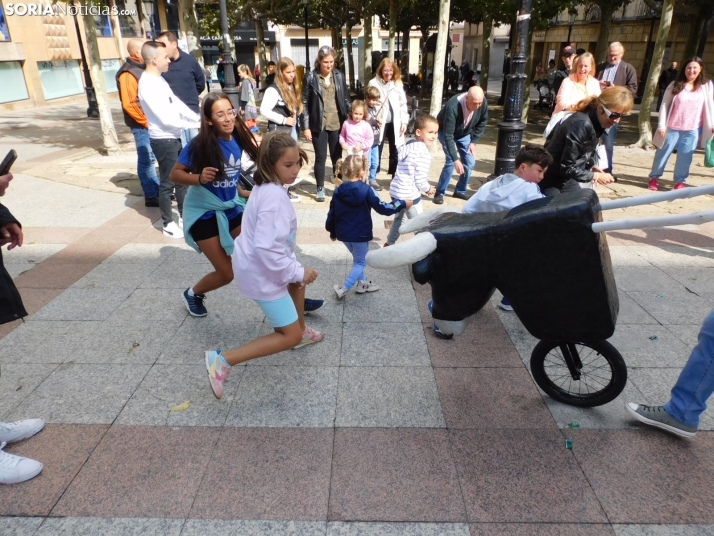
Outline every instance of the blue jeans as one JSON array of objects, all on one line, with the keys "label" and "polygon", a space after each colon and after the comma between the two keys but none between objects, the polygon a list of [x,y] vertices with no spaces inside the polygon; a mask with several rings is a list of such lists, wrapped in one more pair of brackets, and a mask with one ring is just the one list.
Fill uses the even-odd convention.
[{"label": "blue jeans", "polygon": [[674,170],[674,176],[675,182],[684,182],[689,175],[690,168],[699,137],[699,129],[688,131],[684,131],[667,129],[664,143],[662,148],[657,149],[654,158],[650,177],[658,179],[664,174],[665,167],[672,152],[677,149],[677,157]]},{"label": "blue jeans", "polygon": [[706,409],[706,401],[714,392],[714,308],[705,319],[698,336],[698,343],[693,350],[687,362],[671,392],[671,400],[663,407],[669,415],[687,426],[698,427],[700,414]]},{"label": "blue jeans", "polygon": [[605,132],[601,138],[605,147],[606,152],[608,160],[608,168],[603,170],[604,172],[612,173],[613,167],[613,158],[614,144],[617,136],[617,132],[619,127],[619,123],[615,123],[609,130]]},{"label": "blue jeans", "polygon": [[135,127],[130,129],[134,137],[138,158],[137,167],[137,172],[144,195],[145,199],[155,198],[158,197],[159,187],[159,179],[156,172],[155,165],[156,160],[150,144],[148,129],[141,127]]},{"label": "blue jeans", "polygon": [[[459,178],[454,192],[465,194],[471,172],[476,162],[475,158],[469,150],[469,146],[471,142],[471,136],[466,136],[459,139],[455,139],[455,143],[460,156],[461,161],[464,166],[464,172]],[[452,177],[455,165],[446,146],[444,134],[441,130],[438,135],[445,153],[445,163],[440,176],[436,190],[437,195],[444,195]]]},{"label": "blue jeans", "polygon": [[193,128],[183,129],[181,135],[181,144],[182,148],[186,146],[190,141],[198,135],[200,129]]},{"label": "blue jeans", "polygon": [[368,242],[344,242],[345,245],[351,253],[353,257],[353,266],[344,283],[343,288],[348,289],[352,288],[358,280],[365,280],[364,268],[366,267],[366,256],[369,244]]},{"label": "blue jeans", "polygon": [[380,163],[379,154],[379,145],[375,145],[370,149],[369,154],[369,182],[373,182],[376,181],[376,176],[378,168]]}]

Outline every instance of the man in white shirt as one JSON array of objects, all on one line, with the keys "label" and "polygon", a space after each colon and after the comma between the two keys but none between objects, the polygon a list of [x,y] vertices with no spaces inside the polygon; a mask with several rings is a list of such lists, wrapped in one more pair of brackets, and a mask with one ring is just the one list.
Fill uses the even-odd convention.
[{"label": "man in white shirt", "polygon": [[[159,164],[160,183],[159,188],[159,205],[163,222],[163,231],[165,235],[174,238],[183,238],[182,225],[183,204],[187,186],[175,184],[168,178],[182,148],[180,137],[183,129],[195,128],[200,116],[185,105],[172,91],[161,75],[168,70],[170,62],[165,45],[161,42],[149,41],[143,45],[141,52],[146,68],[139,81],[138,96],[149,125],[149,134],[151,147]],[[179,225],[173,222],[170,195],[175,190],[179,214]]]}]

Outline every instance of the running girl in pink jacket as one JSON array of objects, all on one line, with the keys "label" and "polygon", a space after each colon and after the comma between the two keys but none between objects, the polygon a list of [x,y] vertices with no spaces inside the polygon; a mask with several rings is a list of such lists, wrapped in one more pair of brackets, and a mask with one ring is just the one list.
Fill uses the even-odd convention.
[{"label": "running girl in pink jacket", "polygon": [[292,348],[297,348],[323,340],[324,334],[304,325],[304,306],[305,286],[315,281],[318,274],[314,269],[301,267],[294,253],[297,228],[297,218],[291,202],[285,194],[284,186],[294,182],[303,163],[307,163],[307,156],[287,132],[273,131],[266,135],[260,147],[258,157],[258,169],[254,176],[255,185],[243,215],[241,233],[236,239],[232,260],[235,279],[241,294],[254,300],[260,307],[272,325],[274,332],[231,351],[210,350],[204,355],[211,386],[216,397],[221,398],[223,394],[223,384],[232,366],[255,358],[273,354]]}]

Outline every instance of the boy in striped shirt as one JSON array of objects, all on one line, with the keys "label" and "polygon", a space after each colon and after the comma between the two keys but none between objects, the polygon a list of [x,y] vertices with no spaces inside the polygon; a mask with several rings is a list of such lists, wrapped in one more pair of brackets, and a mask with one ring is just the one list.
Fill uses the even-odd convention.
[{"label": "boy in striped shirt", "polygon": [[399,237],[399,229],[405,215],[410,219],[424,212],[420,203],[422,193],[432,197],[436,189],[428,183],[428,174],[432,159],[429,148],[437,138],[439,125],[437,119],[427,114],[423,114],[416,117],[415,128],[415,139],[400,147],[398,153],[399,159],[396,172],[390,186],[390,195],[393,200],[413,200],[412,208],[402,210],[396,215],[384,246],[394,245]]}]

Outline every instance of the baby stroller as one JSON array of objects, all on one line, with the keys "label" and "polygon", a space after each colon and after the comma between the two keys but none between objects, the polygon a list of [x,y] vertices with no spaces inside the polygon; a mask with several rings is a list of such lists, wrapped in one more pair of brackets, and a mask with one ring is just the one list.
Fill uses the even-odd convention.
[{"label": "baby stroller", "polygon": [[539,95],[538,103],[535,106],[535,108],[550,110],[554,107],[555,97],[552,85],[549,82],[547,78],[538,80],[535,84]]}]

